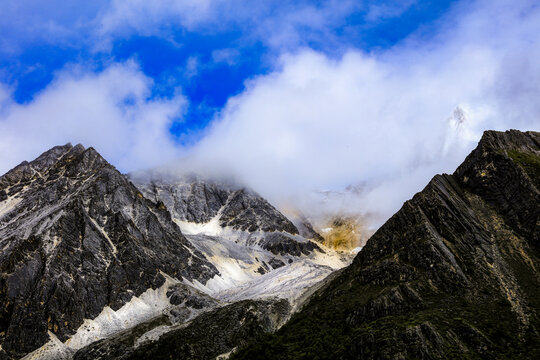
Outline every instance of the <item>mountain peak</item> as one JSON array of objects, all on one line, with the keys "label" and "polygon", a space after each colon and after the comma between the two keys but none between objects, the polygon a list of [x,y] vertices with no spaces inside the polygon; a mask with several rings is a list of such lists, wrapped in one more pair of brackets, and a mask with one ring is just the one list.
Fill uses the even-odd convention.
[{"label": "mountain peak", "polygon": [[[91,165],[98,164],[103,165],[108,163],[92,148],[85,149],[84,145],[78,144],[74,146],[70,143],[63,145],[55,146],[46,151],[30,162],[24,161],[0,177],[0,192],[6,188],[14,185],[27,183],[33,179],[46,176],[46,174],[70,163],[78,163],[74,160],[84,161],[79,168],[82,171],[87,172],[93,170]],[[58,164],[64,161],[62,166]]]},{"label": "mountain peak", "polygon": [[415,195],[373,235],[351,265],[317,291],[299,313],[275,335],[232,355],[232,359],[273,358],[296,358],[299,353],[304,358],[423,358],[438,359],[462,357],[493,358],[538,358],[538,331],[540,320],[537,311],[540,307],[539,247],[540,199],[538,180],[540,168],[540,133],[511,130],[506,132],[486,131],[475,149],[453,175],[438,175],[420,192]]},{"label": "mountain peak", "polygon": [[137,188],[104,159],[95,149],[68,144],[52,148],[31,162],[23,163],[0,178],[0,245],[4,249],[0,254],[0,303],[9,304],[0,314],[1,349],[18,357],[45,344],[49,340],[48,329],[62,342],[73,335],[86,319],[93,319],[106,307],[116,310],[135,297],[150,289],[159,287],[166,281],[163,272],[178,279],[196,280],[204,283],[219,272],[188,241],[176,225],[171,222],[169,213],[143,197]]},{"label": "mountain peak", "polygon": [[69,143],[68,143],[62,146],[56,146],[44,152],[34,160],[30,162],[24,161],[0,177],[0,190],[10,185],[31,180],[36,173],[41,173],[49,168],[74,147]]},{"label": "mountain peak", "polygon": [[516,150],[537,152],[540,145],[540,132],[531,131],[523,132],[512,129],[504,132],[491,130],[485,131],[479,143],[479,148],[483,149],[487,148],[503,150]]}]

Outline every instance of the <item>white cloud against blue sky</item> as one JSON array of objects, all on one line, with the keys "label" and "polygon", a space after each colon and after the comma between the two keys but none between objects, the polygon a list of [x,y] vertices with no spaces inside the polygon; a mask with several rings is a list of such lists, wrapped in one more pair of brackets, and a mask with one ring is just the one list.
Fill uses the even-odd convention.
[{"label": "white cloud against blue sky", "polygon": [[337,205],[388,215],[423,185],[435,172],[452,171],[487,128],[502,129],[512,128],[540,130],[540,65],[535,61],[540,53],[540,10],[534,0],[454,1],[326,1],[126,0],[82,2],[7,0],[0,7],[0,173],[54,145],[71,141],[93,146],[123,171],[149,167],[168,161],[233,173],[276,202],[295,198],[307,208],[315,206],[311,201],[314,190],[340,190],[351,184],[363,189],[352,202]]}]

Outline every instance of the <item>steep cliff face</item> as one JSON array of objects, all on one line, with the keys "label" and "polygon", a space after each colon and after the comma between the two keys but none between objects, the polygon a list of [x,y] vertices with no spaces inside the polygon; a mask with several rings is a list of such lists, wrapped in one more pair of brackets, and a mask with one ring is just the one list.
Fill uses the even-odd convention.
[{"label": "steep cliff face", "polygon": [[540,219],[539,173],[540,169],[540,133],[512,131],[506,133],[487,131],[478,146],[453,175],[436,175],[424,190],[410,200],[374,234],[349,267],[311,297],[306,306],[275,334],[262,337],[232,357],[236,359],[290,359],[294,358],[373,359],[396,359],[413,358],[432,359],[465,358],[540,358],[540,255],[539,251]]},{"label": "steep cliff face", "polygon": [[51,149],[30,163],[24,162],[0,178],[0,304],[0,346],[3,355],[20,356],[42,345],[52,337],[65,341],[87,319],[94,319],[107,306],[116,311],[134,296],[138,296],[149,289],[160,287],[165,281],[165,273],[180,279],[197,280],[204,283],[218,273],[216,268],[199,252],[193,247],[171,220],[168,212],[143,197],[140,191],[94,150],[68,145]]}]

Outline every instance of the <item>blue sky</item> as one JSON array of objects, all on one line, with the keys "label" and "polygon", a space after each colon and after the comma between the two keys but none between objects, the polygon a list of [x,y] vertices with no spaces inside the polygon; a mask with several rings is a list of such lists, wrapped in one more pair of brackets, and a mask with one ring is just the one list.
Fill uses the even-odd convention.
[{"label": "blue sky", "polygon": [[[56,73],[68,64],[83,63],[98,72],[112,62],[121,62],[131,59],[136,61],[145,75],[154,80],[151,97],[172,97],[179,86],[189,101],[188,110],[171,125],[171,132],[176,135],[198,132],[209,123],[214,113],[223,107],[229,97],[242,92],[245,80],[273,71],[276,59],[282,52],[293,52],[307,47],[324,53],[331,57],[339,57],[348,49],[353,48],[368,52],[377,52],[393,46],[414,33],[421,31],[427,42],[437,26],[437,22],[451,7],[453,1],[414,1],[347,3],[335,2],[332,6],[343,7],[322,26],[306,18],[291,25],[298,38],[291,41],[287,39],[276,43],[268,43],[265,38],[252,35],[258,21],[280,25],[280,16],[286,11],[296,11],[309,18],[310,11],[335,11],[324,7],[331,3],[316,1],[284,2],[270,1],[259,9],[254,9],[256,19],[245,20],[249,15],[250,2],[239,2],[232,6],[231,12],[242,7],[248,14],[230,14],[223,24],[217,19],[195,26],[164,18],[159,30],[149,31],[134,29],[130,31],[119,30],[108,34],[95,34],[100,18],[111,4],[104,1],[90,6],[81,1],[66,7],[65,2],[59,2],[52,7],[48,1],[11,1],[6,6],[12,10],[4,14],[0,28],[3,34],[4,51],[0,51],[0,81],[11,87],[15,101],[19,103],[30,103],[35,95],[50,84]],[[40,31],[39,26],[51,28],[49,36]],[[107,46],[100,49],[97,45],[106,40]],[[33,31],[28,29],[29,23],[37,28]]]},{"label": "blue sky", "polygon": [[[381,220],[392,214],[436,173],[451,173],[476,144],[485,129],[540,130],[540,5],[534,0],[403,1],[343,0],[316,1],[174,0],[107,0],[83,1],[3,0],[0,9],[0,174],[24,160],[30,160],[54,145],[72,142],[94,147],[123,173],[165,165],[175,169],[237,178],[277,204],[291,203],[305,211],[322,208],[371,214]],[[352,185],[355,194],[342,195]]]}]

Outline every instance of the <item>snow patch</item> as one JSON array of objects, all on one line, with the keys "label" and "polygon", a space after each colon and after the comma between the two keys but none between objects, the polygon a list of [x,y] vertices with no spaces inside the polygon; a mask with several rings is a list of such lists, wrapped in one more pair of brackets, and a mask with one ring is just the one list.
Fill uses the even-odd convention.
[{"label": "snow patch", "polygon": [[361,247],[357,247],[351,250],[353,251],[350,251],[354,254],[358,254],[362,249],[364,247],[359,246]]},{"label": "snow patch", "polygon": [[316,244],[325,252],[323,253],[316,251],[309,255],[308,259],[315,264],[327,266],[335,270],[340,269],[350,264],[353,258],[353,254],[349,254],[341,252],[336,251],[322,244],[318,243]]},{"label": "snow patch", "polygon": [[210,294],[214,294],[219,291],[236,287],[251,280],[257,276],[256,270],[261,266],[256,263],[251,264],[231,258],[217,256],[213,256],[208,258],[211,263],[217,268],[221,275],[218,275],[207,281],[206,286],[210,291]]},{"label": "snow patch", "polygon": [[[219,214],[207,223],[197,223],[175,220],[181,230],[194,247],[202,253],[217,269],[220,273],[203,284],[184,280],[184,282],[216,298],[227,301],[234,301],[250,298],[279,297],[291,300],[299,296],[307,287],[321,280],[331,272],[345,267],[351,262],[354,255],[336,251],[317,242],[322,251],[314,251],[308,255],[295,256],[287,254],[283,255],[274,254],[259,245],[259,240],[264,238],[265,232],[256,232],[252,233],[220,227]],[[288,265],[273,269],[269,264],[276,259]],[[290,236],[299,242],[308,241],[300,236]]]},{"label": "snow patch", "polygon": [[235,351],[236,351],[237,347],[235,347],[230,351],[228,352],[217,356],[216,359],[217,360],[226,360],[230,358],[231,354]]},{"label": "snow patch", "polygon": [[287,299],[293,302],[301,295],[303,291],[312,285],[322,280],[334,270],[327,266],[320,265],[307,261],[303,261],[295,263],[276,269],[242,285],[216,293],[214,297],[227,302],[231,302],[249,299],[280,298]]},{"label": "snow patch", "polygon": [[219,220],[220,214],[217,215],[208,222],[204,223],[199,223],[183,221],[173,217],[173,220],[180,228],[182,232],[187,235],[199,234],[203,234],[211,236],[219,236],[224,234],[225,229],[220,226]]},{"label": "snow patch", "polygon": [[138,297],[132,297],[132,299],[116,311],[107,306],[103,308],[102,312],[94,319],[85,319],[74,335],[63,343],[56,337],[53,333],[49,332],[50,341],[38,349],[24,357],[23,360],[38,359],[42,360],[57,359],[69,359],[78,350],[94,342],[110,336],[131,327],[160,315],[171,305],[167,296],[167,291],[170,286],[178,282],[178,281],[163,273],[162,274],[165,278],[164,284],[160,287],[156,289],[150,288]]},{"label": "snow patch", "polygon": [[56,336],[55,334],[50,331],[48,331],[50,341],[38,349],[27,355],[20,360],[67,360],[72,358],[74,351],[65,346]]}]

